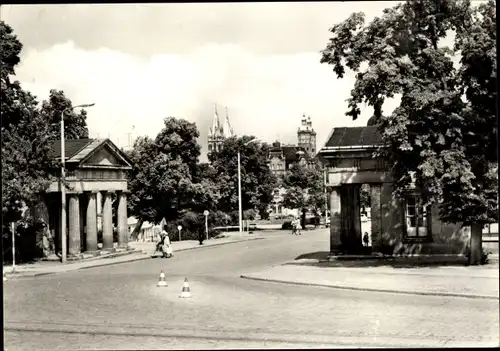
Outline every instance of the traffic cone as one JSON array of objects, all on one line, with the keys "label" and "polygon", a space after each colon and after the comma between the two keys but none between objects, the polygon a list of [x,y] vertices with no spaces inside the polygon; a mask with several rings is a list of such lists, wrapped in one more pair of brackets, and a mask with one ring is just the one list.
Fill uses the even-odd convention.
[{"label": "traffic cone", "polygon": [[192,297],[189,284],[187,278],[185,278],[185,279],[182,290],[181,295],[178,297],[183,298],[188,298]]},{"label": "traffic cone", "polygon": [[162,269],[160,275],[159,280],[157,284],[157,287],[164,287],[168,286],[166,281],[165,274]]}]

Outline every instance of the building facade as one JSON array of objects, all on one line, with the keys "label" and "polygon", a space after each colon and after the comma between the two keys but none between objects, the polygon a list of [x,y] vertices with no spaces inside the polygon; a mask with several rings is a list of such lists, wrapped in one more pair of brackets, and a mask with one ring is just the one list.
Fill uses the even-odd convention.
[{"label": "building facade", "polygon": [[272,145],[269,151],[268,162],[270,169],[277,177],[282,176],[291,168],[296,164],[307,166],[312,163],[316,153],[316,133],[312,127],[311,116],[307,117],[303,114],[301,122],[297,132],[297,145],[283,144],[276,140]]},{"label": "building facade", "polygon": [[217,109],[217,104],[215,107],[213,121],[212,125],[209,130],[208,135],[208,153],[220,151],[223,143],[226,139],[234,136],[235,135],[230,123],[228,113],[227,106],[225,112],[225,117],[223,125],[220,122]]},{"label": "building facade", "polygon": [[390,165],[386,159],[380,157],[374,158],[373,153],[378,148],[383,146],[381,136],[375,126],[366,127],[338,128],[333,129],[325,145],[319,152],[319,157],[327,169],[327,189],[329,194],[330,222],[330,250],[332,254],[355,254],[367,251],[362,248],[360,212],[360,185],[370,184],[371,200],[371,252],[392,255],[438,254],[462,254],[466,252],[470,234],[469,228],[442,222],[439,217],[437,206],[425,206],[425,189],[418,189],[413,182],[402,197],[396,197],[393,192],[394,188]]},{"label": "building facade", "polygon": [[308,154],[311,159],[315,157],[316,153],[316,133],[313,128],[311,118],[309,115],[306,120],[306,116],[303,113],[301,124],[298,129],[297,133],[298,139],[298,147],[302,148]]},{"label": "building facade", "polygon": [[[99,254],[100,249],[108,251],[115,251],[115,241],[118,248],[127,249],[128,245],[127,202],[127,181],[125,172],[131,169],[131,163],[127,156],[114,144],[108,139],[78,139],[65,141],[66,184],[66,224],[68,258],[79,258],[83,253],[94,254]],[[44,256],[48,257],[57,255],[61,249],[61,183],[58,179],[50,184],[49,188],[36,206],[32,209],[34,220],[43,223],[44,230],[39,241],[43,247]],[[52,145],[52,156],[56,159],[61,159],[61,152],[60,141],[54,141]],[[112,207],[114,202],[116,206],[116,223],[114,223]],[[54,174],[59,175],[61,171],[55,170]],[[102,241],[102,247],[98,246],[98,241]],[[102,227],[102,239],[97,238],[101,233]]]}]

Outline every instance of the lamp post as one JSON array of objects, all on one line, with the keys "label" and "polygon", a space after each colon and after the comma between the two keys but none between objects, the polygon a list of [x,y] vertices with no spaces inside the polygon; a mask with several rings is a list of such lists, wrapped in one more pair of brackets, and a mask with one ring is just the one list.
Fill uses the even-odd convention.
[{"label": "lamp post", "polygon": [[66,226],[66,200],[65,177],[65,147],[64,124],[64,116],[67,111],[71,111],[76,108],[83,108],[95,106],[94,102],[90,104],[83,104],[67,108],[62,111],[61,116],[61,242],[61,252],[62,250],[61,261],[62,263],[66,263],[67,257]]},{"label": "lamp post", "polygon": [[[237,156],[238,162],[238,192],[239,212],[239,229],[240,235],[242,232],[242,206],[241,185],[241,169],[240,152],[240,148],[238,148],[238,152]],[[258,141],[258,139],[252,139],[241,145],[245,146],[251,143]]]},{"label": "lamp post", "polygon": [[328,204],[328,200],[327,181],[327,169],[325,166],[324,171],[324,178],[325,196],[325,228],[328,224],[328,212],[329,208]]}]

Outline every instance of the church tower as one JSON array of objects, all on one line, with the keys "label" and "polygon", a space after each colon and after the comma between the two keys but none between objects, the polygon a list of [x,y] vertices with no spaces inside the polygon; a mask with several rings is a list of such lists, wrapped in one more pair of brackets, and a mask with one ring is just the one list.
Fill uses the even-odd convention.
[{"label": "church tower", "polygon": [[306,118],[305,114],[303,114],[300,127],[299,125],[297,134],[298,138],[298,146],[303,148],[310,156],[312,158],[316,155],[316,133],[312,127],[311,117],[309,116]]},{"label": "church tower", "polygon": [[226,113],[225,117],[224,124],[221,124],[219,118],[217,110],[217,105],[216,103],[214,114],[212,126],[209,130],[208,137],[208,153],[220,151],[224,140],[233,136],[234,136],[234,132],[230,124],[229,119],[227,107],[226,108]]}]

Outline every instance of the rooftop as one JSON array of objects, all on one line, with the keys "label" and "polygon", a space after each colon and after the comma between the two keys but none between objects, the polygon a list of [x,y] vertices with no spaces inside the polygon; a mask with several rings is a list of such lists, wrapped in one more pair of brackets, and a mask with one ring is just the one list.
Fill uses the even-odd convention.
[{"label": "rooftop", "polygon": [[346,127],[334,128],[331,135],[329,139],[325,145],[325,147],[337,147],[360,146],[378,146],[382,145],[382,137],[376,126],[366,126],[364,127]]}]

